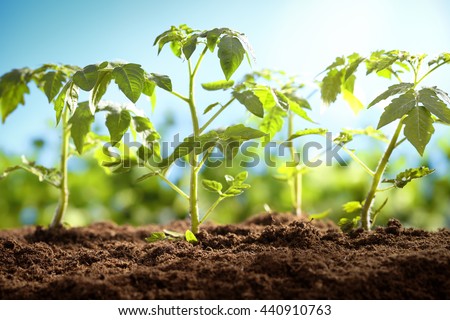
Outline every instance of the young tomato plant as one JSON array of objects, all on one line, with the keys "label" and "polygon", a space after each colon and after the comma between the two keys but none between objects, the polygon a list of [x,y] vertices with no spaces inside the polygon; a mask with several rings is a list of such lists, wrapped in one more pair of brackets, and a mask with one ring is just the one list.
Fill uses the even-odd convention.
[{"label": "young tomato plant", "polygon": [[[366,108],[370,108],[384,100],[391,99],[389,104],[385,108],[379,120],[377,128],[380,129],[389,124],[395,122],[396,128],[388,143],[387,147],[375,170],[366,170],[372,175],[372,181],[366,198],[363,202],[354,201],[344,205],[344,210],[351,213],[359,212],[360,216],[350,220],[346,219],[340,223],[347,225],[354,226],[360,221],[364,230],[370,230],[374,220],[386,201],[386,199],[378,210],[373,208],[375,198],[378,193],[393,188],[402,188],[414,179],[421,178],[435,171],[425,167],[408,169],[400,173],[394,178],[389,179],[383,178],[391,156],[394,150],[405,141],[410,142],[421,157],[435,130],[433,124],[441,122],[450,125],[450,110],[447,106],[450,102],[449,94],[436,87],[428,87],[418,88],[419,84],[434,71],[444,65],[450,63],[450,53],[444,53],[427,63],[428,68],[423,71],[426,55],[412,55],[407,52],[395,50],[397,51],[376,51],[367,58],[363,58],[356,54],[350,56],[337,58],[335,62],[327,68],[327,75],[323,78],[322,89],[322,99],[327,103],[335,102],[337,96],[343,89],[348,81],[354,82],[354,73],[360,64],[364,61],[368,74],[375,72],[379,76],[396,79],[399,83],[389,87],[386,91],[375,98]],[[413,76],[410,82],[405,82],[402,78],[405,73],[409,73]],[[380,188],[381,183],[391,184],[386,188]]]},{"label": "young tomato plant", "polygon": [[60,65],[46,64],[34,70],[27,68],[13,70],[3,75],[0,79],[0,107],[3,123],[19,104],[25,105],[25,94],[29,93],[29,84],[32,80],[46,95],[49,103],[53,103],[56,116],[56,124],[60,124],[62,136],[59,168],[48,168],[41,166],[22,157],[22,164],[7,168],[0,177],[4,178],[13,171],[24,170],[37,176],[39,180],[50,184],[59,190],[59,202],[49,228],[54,228],[60,226],[68,205],[69,198],[68,177],[68,159],[74,153],[69,144],[71,136],[77,147],[77,151],[81,154],[83,150],[83,145],[79,135],[83,130],[86,121],[93,119],[92,110],[85,107],[78,107],[78,96],[79,86],[69,78],[79,76],[80,68],[67,65]]},{"label": "young tomato plant", "polygon": [[[311,134],[325,134],[326,129],[316,128],[302,130],[302,135],[300,132],[295,132],[295,123],[297,117],[313,123],[306,111],[311,109],[309,102],[300,94],[305,85],[297,83],[296,77],[289,77],[282,71],[275,71],[267,69],[251,73],[245,76],[242,86],[253,90],[260,100],[263,106],[265,113],[259,124],[259,129],[267,134],[262,139],[262,145],[265,146],[280,132],[286,127],[288,140],[283,145],[289,150],[289,162],[279,168],[277,178],[281,180],[287,181],[290,187],[293,213],[298,216],[302,216],[302,177],[306,170],[306,166],[300,163],[299,155],[292,141],[295,133],[299,136]],[[265,82],[263,85],[261,79]],[[284,124],[286,120],[287,125]]]}]

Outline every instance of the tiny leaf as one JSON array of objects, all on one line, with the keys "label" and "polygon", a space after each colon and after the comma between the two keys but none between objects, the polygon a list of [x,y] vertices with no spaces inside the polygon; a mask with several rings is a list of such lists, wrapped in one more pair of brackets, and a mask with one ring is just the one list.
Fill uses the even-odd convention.
[{"label": "tiny leaf", "polygon": [[288,137],[287,141],[290,141],[299,137],[305,136],[308,135],[321,135],[321,136],[325,135],[328,131],[327,129],[323,128],[309,128],[311,129],[306,129],[298,131],[293,134],[289,137]]},{"label": "tiny leaf", "polygon": [[226,90],[227,89],[231,88],[234,84],[234,80],[218,80],[220,81],[216,81],[207,83],[202,83],[202,88],[208,91]]},{"label": "tiny leaf", "polygon": [[208,113],[210,111],[220,103],[217,102],[212,104],[211,104],[206,107],[203,113],[204,114]]},{"label": "tiny leaf", "polygon": [[172,83],[170,78],[166,75],[162,75],[154,73],[151,73],[151,80],[153,80],[156,84],[159,87],[167,91],[171,92],[172,90]]},{"label": "tiny leaf", "polygon": [[93,89],[97,81],[98,77],[98,66],[96,65],[89,65],[81,70],[76,72],[73,76],[73,82],[80,88],[85,91],[89,91]]},{"label": "tiny leaf", "polygon": [[202,185],[206,190],[219,193],[220,194],[223,187],[221,183],[213,180],[202,179]]},{"label": "tiny leaf", "polygon": [[188,230],[186,230],[185,235],[185,237],[186,241],[192,244],[197,244],[198,242],[198,241],[196,237],[192,231]]},{"label": "tiny leaf", "polygon": [[166,236],[164,232],[154,232],[150,234],[150,236],[145,239],[147,242],[151,243],[164,240],[166,239]]}]

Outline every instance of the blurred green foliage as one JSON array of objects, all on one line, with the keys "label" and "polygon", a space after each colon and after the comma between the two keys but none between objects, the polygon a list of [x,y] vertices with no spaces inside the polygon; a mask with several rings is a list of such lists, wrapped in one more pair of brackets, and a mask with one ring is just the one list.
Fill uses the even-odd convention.
[{"label": "blurred green foliage", "polygon": [[[136,179],[143,173],[136,169],[129,174],[110,175],[98,165],[91,155],[87,154],[82,160],[73,159],[71,163],[70,183],[71,199],[65,222],[72,226],[86,225],[95,221],[110,220],[120,224],[140,225],[150,223],[162,223],[187,217],[187,204],[170,189],[157,179],[150,179],[137,184]],[[435,151],[440,154],[438,171],[422,180],[410,183],[404,189],[392,190],[380,195],[377,201],[378,206],[388,197],[388,203],[377,219],[376,224],[385,224],[388,219],[393,217],[399,219],[404,225],[430,229],[450,226],[450,144],[444,136],[439,142],[441,149]],[[348,161],[349,165],[341,167],[337,164],[331,167],[323,166],[311,169],[304,177],[304,192],[303,196],[304,210],[309,214],[319,213],[331,209],[328,218],[336,222],[345,215],[341,207],[345,202],[364,199],[368,182],[370,177],[355,163]],[[39,182],[36,177],[24,172],[17,172],[0,181],[0,228],[12,228],[27,224],[44,225],[50,221],[58,198],[57,191],[50,186]],[[287,183],[275,179],[276,169],[262,165],[255,169],[250,169],[249,183],[253,186],[244,195],[223,201],[210,219],[220,223],[232,223],[240,221],[252,215],[269,210],[283,212],[291,210],[290,192]],[[204,168],[202,176],[225,183],[224,174],[236,174],[243,170],[238,165],[244,156],[240,155],[234,159],[233,167]],[[7,156],[0,151],[0,172],[5,168],[19,161],[18,157]],[[399,157],[390,166],[387,174],[394,174],[405,167],[405,157]],[[382,148],[374,148],[376,154],[358,152],[359,156],[375,166],[369,159],[379,159]],[[200,195],[205,201],[205,207],[215,201],[215,195],[205,190],[201,190]],[[431,167],[436,167],[435,159],[424,157],[421,164]],[[176,181],[183,189],[187,190],[189,180]],[[169,175],[176,178],[177,173],[174,169]],[[41,142],[33,147],[41,148]]]}]

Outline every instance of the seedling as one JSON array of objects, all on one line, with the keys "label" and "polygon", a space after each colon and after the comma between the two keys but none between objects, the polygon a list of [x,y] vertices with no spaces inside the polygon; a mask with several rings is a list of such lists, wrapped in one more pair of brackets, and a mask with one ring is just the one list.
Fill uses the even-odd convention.
[{"label": "seedling", "polygon": [[[369,108],[387,99],[392,99],[385,108],[379,120],[377,128],[380,129],[389,124],[395,122],[396,128],[389,142],[387,148],[374,171],[365,166],[372,179],[368,193],[364,201],[353,201],[344,205],[344,210],[350,213],[359,213],[359,217],[344,220],[340,222],[346,228],[356,226],[360,222],[364,230],[370,230],[375,218],[387,201],[386,199],[378,209],[374,209],[374,200],[378,193],[394,188],[402,188],[412,180],[421,178],[435,171],[425,167],[408,169],[400,173],[394,178],[384,178],[384,174],[393,151],[404,141],[409,141],[421,156],[435,131],[433,124],[438,122],[450,124],[450,110],[447,106],[450,102],[449,94],[436,87],[417,88],[419,84],[434,71],[440,67],[450,62],[450,53],[444,53],[427,63],[428,67],[425,71],[422,71],[426,55],[412,55],[407,52],[395,50],[396,51],[375,51],[369,58],[364,58],[356,54],[346,57],[338,57],[334,63],[327,68],[327,74],[322,81],[322,98],[325,103],[330,103],[335,101],[339,93],[345,93],[345,88],[353,85],[355,78],[354,74],[360,64],[364,62],[367,70],[367,75],[374,72],[378,75],[387,78],[395,78],[399,83],[391,86],[384,92],[374,99],[366,108]],[[405,73],[412,73],[412,82],[405,82],[402,78]],[[385,188],[380,188],[380,183],[386,183],[391,185]],[[355,156],[359,163],[364,163]]]},{"label": "seedling", "polygon": [[67,209],[69,199],[68,176],[68,158],[75,153],[69,146],[71,136],[80,155],[83,151],[84,142],[80,139],[86,124],[93,119],[92,111],[86,106],[78,107],[78,96],[79,86],[69,78],[73,75],[74,79],[80,76],[80,68],[67,65],[46,64],[34,70],[27,68],[13,70],[3,75],[0,79],[0,107],[3,123],[19,104],[25,105],[24,95],[30,93],[29,84],[32,80],[46,95],[49,103],[53,103],[56,116],[56,123],[61,126],[62,137],[59,168],[46,168],[22,157],[22,164],[7,168],[0,177],[4,178],[14,171],[24,170],[37,176],[40,181],[48,183],[59,190],[59,202],[49,228],[54,228],[60,226],[63,217]]},{"label": "seedling", "polygon": [[[296,77],[288,77],[283,71],[274,71],[265,69],[265,70],[254,72],[245,76],[243,85],[254,90],[263,105],[265,112],[264,116],[259,125],[259,129],[267,134],[262,139],[263,147],[275,138],[273,137],[287,127],[287,134],[288,140],[283,144],[289,151],[290,156],[289,163],[279,168],[277,178],[288,182],[291,190],[291,194],[293,213],[300,217],[302,213],[302,176],[307,170],[306,166],[300,163],[299,154],[296,150],[293,143],[296,117],[313,123],[306,111],[311,109],[309,101],[300,94],[305,85],[298,83]],[[302,135],[326,133],[327,129],[314,128],[305,130],[301,135],[298,131],[298,137]],[[268,84],[258,84],[260,79],[265,80]],[[287,126],[284,125],[286,119]]]}]

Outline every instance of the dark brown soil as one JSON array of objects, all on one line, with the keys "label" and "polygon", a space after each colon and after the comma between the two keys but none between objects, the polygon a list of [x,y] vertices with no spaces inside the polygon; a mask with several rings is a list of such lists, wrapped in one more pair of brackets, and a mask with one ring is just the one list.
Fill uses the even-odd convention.
[{"label": "dark brown soil", "polygon": [[[61,229],[51,233],[41,228],[25,228],[0,232],[0,298],[5,299],[384,299],[450,299],[450,231],[427,232],[413,229],[405,229],[396,221],[391,221],[388,226],[369,233],[360,231],[347,235],[341,233],[334,227],[321,222],[300,221],[288,215],[267,215],[256,217],[244,223],[230,226],[205,226],[199,237],[199,245],[193,245],[183,241],[147,243],[143,240],[152,231],[161,231],[161,226],[134,227],[100,223],[84,228]],[[188,224],[183,221],[170,224],[170,230],[184,231]]]}]

